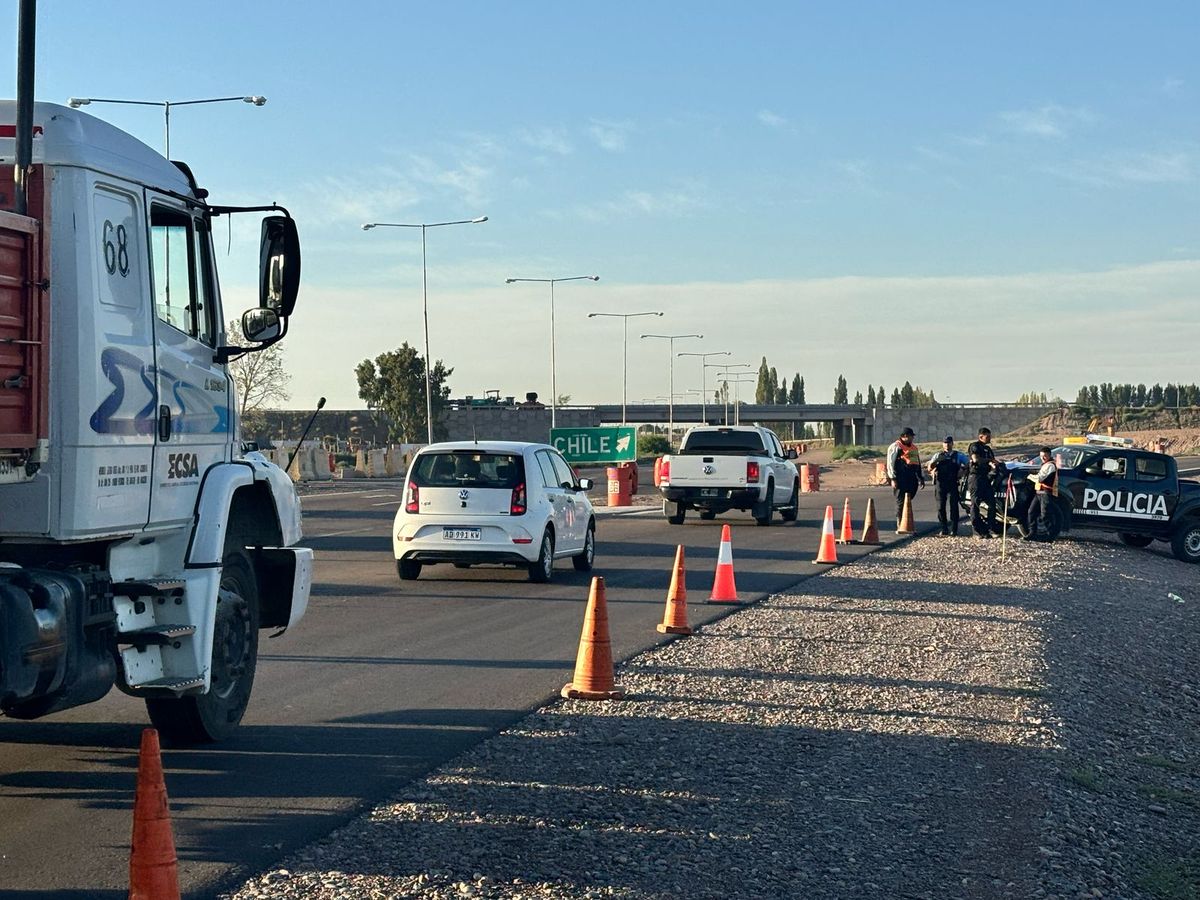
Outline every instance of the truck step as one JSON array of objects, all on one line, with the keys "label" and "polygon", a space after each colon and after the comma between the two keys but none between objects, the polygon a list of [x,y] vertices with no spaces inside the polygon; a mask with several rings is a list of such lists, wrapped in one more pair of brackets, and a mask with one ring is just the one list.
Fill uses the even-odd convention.
[{"label": "truck step", "polygon": [[118,632],[117,637],[118,642],[124,644],[130,644],[140,648],[149,645],[168,645],[182,637],[190,636],[195,633],[195,626],[187,624],[158,624],[123,632]]},{"label": "truck step", "polygon": [[147,690],[151,689],[160,690],[182,691],[203,685],[205,680],[201,677],[162,677],[144,683],[129,685],[131,690]]},{"label": "truck step", "polygon": [[163,580],[136,580],[112,582],[112,591],[114,595],[132,598],[147,597],[175,597],[184,595],[185,585],[184,580],[165,579]]}]

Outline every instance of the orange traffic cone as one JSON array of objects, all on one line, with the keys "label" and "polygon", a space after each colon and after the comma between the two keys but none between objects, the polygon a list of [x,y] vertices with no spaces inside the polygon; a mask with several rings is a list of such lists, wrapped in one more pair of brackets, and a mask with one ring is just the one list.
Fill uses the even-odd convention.
[{"label": "orange traffic cone", "polygon": [[873,498],[868,498],[868,501],[864,520],[863,533],[860,543],[864,545],[882,545],[879,535],[875,509]]},{"label": "orange traffic cone", "polygon": [[738,599],[734,576],[730,525],[723,524],[713,588],[708,603],[738,603]]},{"label": "orange traffic cone", "polygon": [[845,498],[840,537],[836,543],[843,544],[850,544],[854,543],[852,522],[851,517],[850,502],[849,498]]},{"label": "orange traffic cone", "polygon": [[905,497],[900,521],[897,526],[897,534],[915,534],[911,501],[911,495],[906,494]]},{"label": "orange traffic cone", "polygon": [[158,732],[151,727],[142,732],[135,795],[130,863],[130,885],[129,900],[176,900],[180,897],[176,854],[169,815],[168,800],[164,781]]},{"label": "orange traffic cone", "polygon": [[573,680],[562,688],[561,696],[568,699],[605,700],[626,698],[624,689],[614,683],[614,670],[609,632],[604,577],[596,576],[592,580],[577,656]]},{"label": "orange traffic cone", "polygon": [[684,550],[684,546],[678,544],[673,573],[667,596],[663,622],[655,627],[661,633],[667,633],[687,635],[693,634],[694,630],[690,627],[687,619]]},{"label": "orange traffic cone", "polygon": [[833,514],[832,505],[827,505],[822,531],[821,541],[818,554],[813,564],[838,564],[834,535]]}]

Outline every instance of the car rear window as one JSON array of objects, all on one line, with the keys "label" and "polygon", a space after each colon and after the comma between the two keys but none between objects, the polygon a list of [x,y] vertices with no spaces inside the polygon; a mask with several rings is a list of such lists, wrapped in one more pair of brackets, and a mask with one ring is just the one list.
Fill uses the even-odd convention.
[{"label": "car rear window", "polygon": [[486,488],[510,489],[524,482],[523,461],[521,455],[480,452],[472,450],[432,452],[419,455],[409,478],[420,487],[457,487],[470,486]]},{"label": "car rear window", "polygon": [[755,455],[762,454],[764,449],[761,437],[756,431],[721,431],[694,433],[688,436],[680,452],[685,455],[711,454],[716,455]]}]

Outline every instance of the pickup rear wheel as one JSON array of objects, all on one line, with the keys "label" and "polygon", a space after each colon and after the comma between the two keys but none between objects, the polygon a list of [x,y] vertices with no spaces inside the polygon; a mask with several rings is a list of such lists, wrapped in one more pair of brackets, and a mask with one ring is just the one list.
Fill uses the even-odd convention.
[{"label": "pickup rear wheel", "polygon": [[1172,551],[1178,560],[1190,563],[1200,563],[1200,519],[1192,518],[1184,521],[1174,533],[1171,540]]},{"label": "pickup rear wheel", "polygon": [[798,519],[800,485],[797,479],[793,485],[791,501],[788,506],[781,509],[781,518],[786,522],[794,522]]},{"label": "pickup rear wheel", "polygon": [[256,669],[259,629],[259,607],[257,585],[252,565],[244,550],[230,550],[224,556],[214,626],[210,686],[207,694],[170,698],[153,698],[145,700],[149,717],[166,742],[174,745],[218,741],[229,736],[240,722],[248,704]]},{"label": "pickup rear wheel", "polygon": [[686,514],[686,506],[680,502],[675,502],[664,499],[663,504],[663,512],[669,524],[675,525],[679,525],[683,524]]},{"label": "pickup rear wheel", "polygon": [[753,513],[757,526],[770,526],[773,509],[774,495],[774,482],[768,484],[765,496],[762,502],[756,505]]},{"label": "pickup rear wheel", "polygon": [[1154,538],[1150,536],[1130,533],[1122,533],[1119,535],[1121,542],[1130,547],[1143,548],[1148,546],[1153,542]]}]

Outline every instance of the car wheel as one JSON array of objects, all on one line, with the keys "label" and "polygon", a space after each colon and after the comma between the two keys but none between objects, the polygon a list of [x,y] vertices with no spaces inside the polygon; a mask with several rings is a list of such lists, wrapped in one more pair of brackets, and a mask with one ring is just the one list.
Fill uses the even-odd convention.
[{"label": "car wheel", "polygon": [[150,698],[145,701],[151,723],[160,731],[165,742],[172,745],[219,741],[228,737],[240,722],[248,704],[256,670],[259,630],[259,608],[257,584],[252,564],[243,550],[226,552],[222,567],[214,626],[209,690],[206,694],[171,698]]},{"label": "car wheel", "polygon": [[1172,550],[1177,559],[1190,563],[1200,563],[1200,519],[1193,518],[1185,521],[1174,533],[1171,540]]},{"label": "car wheel", "polygon": [[553,567],[554,539],[551,532],[548,528],[543,535],[537,560],[529,565],[529,578],[532,583],[549,583],[553,576]]},{"label": "car wheel", "polygon": [[753,514],[757,525],[765,527],[771,525],[771,520],[773,508],[774,488],[774,484],[769,482],[764,500],[755,507]]},{"label": "car wheel", "polygon": [[673,525],[679,525],[683,523],[686,515],[686,508],[684,504],[667,500],[663,500],[663,509],[664,515],[669,523]]},{"label": "car wheel", "polygon": [[1154,541],[1153,537],[1145,535],[1129,533],[1121,533],[1119,537],[1123,544],[1131,547],[1142,548],[1149,546]]},{"label": "car wheel", "polygon": [[399,577],[401,581],[415,580],[418,578],[422,569],[422,564],[416,561],[405,559],[397,560],[397,568]]},{"label": "car wheel", "polygon": [[703,520],[712,520],[716,518],[717,513],[712,510],[699,510],[699,518]]},{"label": "car wheel", "polygon": [[581,572],[589,572],[593,568],[595,553],[595,529],[594,522],[590,522],[586,531],[584,544],[582,552],[572,558],[575,570]]},{"label": "car wheel", "polygon": [[799,494],[800,490],[799,481],[797,480],[793,483],[792,499],[788,506],[781,509],[781,518],[786,522],[794,522],[797,520],[799,511]]}]

